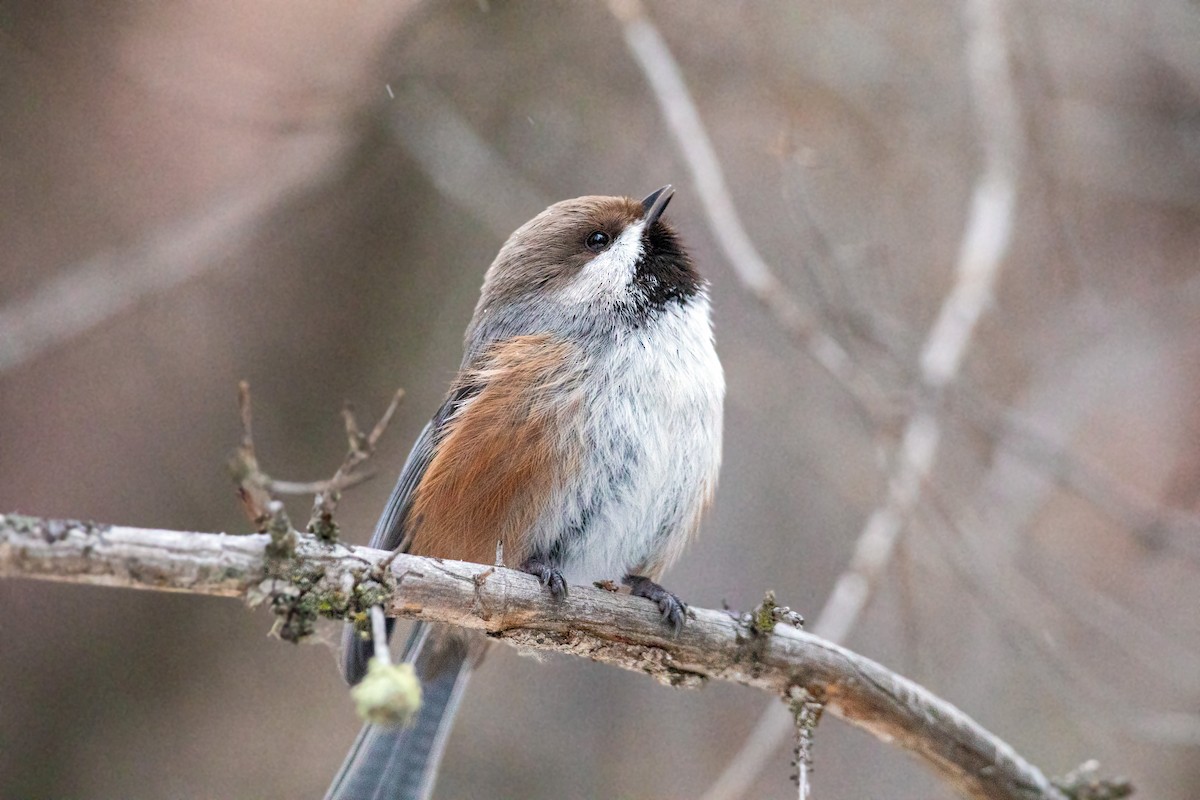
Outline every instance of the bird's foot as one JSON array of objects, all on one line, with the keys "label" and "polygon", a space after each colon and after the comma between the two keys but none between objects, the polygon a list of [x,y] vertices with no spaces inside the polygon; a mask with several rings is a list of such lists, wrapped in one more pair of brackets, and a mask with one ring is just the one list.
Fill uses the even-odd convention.
[{"label": "bird's foot", "polygon": [[548,565],[544,562],[537,559],[531,558],[521,566],[521,570],[533,575],[539,579],[543,586],[547,588],[554,599],[562,599],[568,595],[567,584],[561,571],[557,568]]},{"label": "bird's foot", "polygon": [[646,577],[633,575],[626,575],[621,583],[631,588],[632,595],[648,599],[656,603],[664,621],[670,625],[674,633],[678,634],[682,628],[686,617],[687,605],[674,594],[666,590],[660,585]]}]

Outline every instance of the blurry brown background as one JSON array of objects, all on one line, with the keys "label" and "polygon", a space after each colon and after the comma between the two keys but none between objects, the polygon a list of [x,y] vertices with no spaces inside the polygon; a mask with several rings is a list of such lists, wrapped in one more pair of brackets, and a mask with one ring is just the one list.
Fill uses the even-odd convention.
[{"label": "blurry brown background", "polygon": [[[719,496],[700,538],[670,575],[670,585],[697,605],[750,608],[768,587],[811,618],[819,609],[884,488],[896,427],[864,416],[740,284],[716,247],[685,165],[615,20],[603,4],[523,2],[0,3],[0,510],[193,530],[244,530],[224,463],[237,439],[236,381],[253,383],[259,451],[269,472],[295,480],[327,477],[343,451],[337,411],[347,398],[373,419],[397,385],[410,393],[374,465],[381,476],[347,496],[341,522],[362,543],[415,436],[452,375],[482,274],[505,234],[553,200],[589,193],[643,194],[669,181],[680,190],[670,210],[713,286],[719,349],[727,369],[726,454]],[[894,560],[848,645],[918,680],[966,710],[1052,774],[1093,756],[1137,781],[1143,797],[1190,800],[1200,793],[1200,404],[1200,7],[1186,0],[1014,0],[1001,6],[1020,120],[1015,228],[996,289],[942,419],[943,449]],[[965,65],[964,9],[959,2],[657,2],[649,11],[683,67],[755,245],[810,312],[897,399],[911,397],[920,345],[950,285],[982,154]],[[328,645],[294,647],[266,637],[270,616],[224,601],[10,581],[0,586],[0,793],[3,798],[319,798],[358,728]],[[450,744],[438,797],[692,798],[704,792],[751,728],[767,699],[729,685],[673,692],[639,676],[564,658],[538,662],[498,650],[475,680]],[[948,791],[897,751],[828,719],[817,737],[817,796],[851,798],[946,798]],[[754,788],[756,797],[794,797],[784,749]],[[1031,438],[995,421],[1020,418],[1038,430]]]}]

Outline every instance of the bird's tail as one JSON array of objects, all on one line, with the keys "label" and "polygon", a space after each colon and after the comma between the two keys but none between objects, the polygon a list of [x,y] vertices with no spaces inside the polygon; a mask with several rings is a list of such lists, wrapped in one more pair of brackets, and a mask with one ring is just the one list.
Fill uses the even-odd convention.
[{"label": "bird's tail", "polygon": [[422,686],[422,703],[414,721],[408,727],[387,727],[369,724],[363,728],[325,796],[325,800],[424,800],[430,796],[454,716],[470,675],[482,654],[480,644],[461,635],[418,623],[405,648],[404,661],[412,663]]}]

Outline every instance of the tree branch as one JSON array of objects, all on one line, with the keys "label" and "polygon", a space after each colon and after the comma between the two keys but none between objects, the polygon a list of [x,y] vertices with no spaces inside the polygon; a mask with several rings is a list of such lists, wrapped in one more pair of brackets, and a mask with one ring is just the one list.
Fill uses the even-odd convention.
[{"label": "tree branch", "polygon": [[[975,182],[966,226],[958,254],[955,280],[920,351],[918,396],[914,411],[905,422],[883,501],[866,520],[847,568],[840,574],[815,623],[816,632],[832,641],[844,641],[862,616],[881,577],[890,565],[896,546],[922,498],[922,491],[937,462],[943,431],[939,410],[946,389],[955,382],[981,317],[992,302],[994,287],[1008,251],[1015,223],[1020,146],[1019,107],[1012,82],[1006,38],[1004,0],[965,0],[965,45],[968,76],[983,159],[983,170]],[[768,707],[729,766],[705,796],[705,800],[733,800],[744,795],[770,753],[783,742],[793,726],[787,717]]]},{"label": "tree branch", "polygon": [[262,221],[281,202],[330,178],[343,163],[341,143],[332,147],[324,145],[298,147],[248,181],[203,207],[199,212],[152,231],[133,245],[97,253],[83,261],[60,269],[28,295],[0,304],[0,373],[21,366],[53,348],[125,312],[149,297],[170,291],[221,265],[221,258],[247,240]]},{"label": "tree branch", "polygon": [[841,344],[812,319],[758,251],[744,227],[727,184],[720,161],[683,76],[679,64],[639,0],[607,0],[611,12],[621,24],[627,47],[638,63],[678,147],[678,153],[691,174],[709,228],[737,278],[770,313],[778,325],[801,344],[813,361],[829,373],[871,419],[881,420],[890,414],[889,400],[870,374],[862,370]]},{"label": "tree branch", "polygon": [[368,622],[366,608],[382,603],[391,615],[459,626],[521,648],[564,652],[648,674],[669,685],[695,687],[709,680],[722,680],[760,689],[782,697],[801,690],[831,714],[911,752],[965,796],[1007,800],[1066,797],[1040,771],[958,709],[871,660],[781,622],[758,632],[727,612],[696,608],[681,634],[673,637],[650,602],[591,587],[573,587],[567,599],[553,601],[534,577],[509,569],[399,554],[383,569],[388,553],[367,548],[325,544],[301,534],[293,558],[278,561],[267,557],[268,536],[178,532],[9,515],[0,517],[0,577],[17,577],[240,598],[253,603],[269,598],[279,615],[313,622],[318,614]]}]

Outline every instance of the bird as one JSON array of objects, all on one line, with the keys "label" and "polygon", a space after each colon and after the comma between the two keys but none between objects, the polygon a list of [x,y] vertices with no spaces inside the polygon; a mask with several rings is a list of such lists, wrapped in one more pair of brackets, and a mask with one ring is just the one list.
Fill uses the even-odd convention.
[{"label": "bird", "polygon": [[[715,348],[708,284],[697,272],[674,227],[661,218],[675,191],[669,184],[640,200],[622,196],[586,196],[555,203],[516,230],[505,242],[485,274],[480,296],[465,334],[463,359],[444,401],[415,442],[373,533],[371,548],[491,564],[501,552],[505,563],[536,576],[553,599],[567,595],[571,585],[610,580],[655,604],[667,626],[677,633],[686,621],[687,605],[658,582],[696,531],[715,490],[721,459],[724,373]],[[422,705],[410,727],[365,726],[326,794],[326,800],[411,800],[430,796],[453,717],[469,678],[488,644],[480,635],[418,622],[403,653],[422,683]],[[343,674],[351,685],[362,679],[373,644],[348,626],[344,635]]]}]

